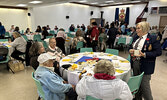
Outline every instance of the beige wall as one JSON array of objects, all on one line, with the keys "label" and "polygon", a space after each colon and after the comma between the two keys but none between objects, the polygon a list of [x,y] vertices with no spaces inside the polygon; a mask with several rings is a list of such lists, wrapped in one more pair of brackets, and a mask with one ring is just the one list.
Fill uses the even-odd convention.
[{"label": "beige wall", "polygon": [[0,8],[0,21],[5,27],[6,31],[8,31],[10,29],[11,25],[19,26],[20,30],[27,30],[25,29],[29,26],[28,23],[28,19],[27,10],[15,9]]}]

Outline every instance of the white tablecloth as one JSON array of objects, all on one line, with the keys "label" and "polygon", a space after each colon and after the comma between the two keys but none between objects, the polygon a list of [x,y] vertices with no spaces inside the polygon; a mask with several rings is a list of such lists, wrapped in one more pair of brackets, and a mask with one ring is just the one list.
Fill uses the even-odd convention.
[{"label": "white tablecloth", "polygon": [[[108,56],[108,54],[106,53],[104,53],[104,56],[101,56],[99,52],[97,52],[93,54],[88,53],[90,54],[86,55],[83,55],[86,53],[77,53],[74,55],[79,55],[75,58],[74,59],[75,61],[79,60],[81,57],[86,56],[91,57],[96,56],[98,58],[103,59],[107,59],[112,60],[112,61],[115,66],[115,63],[119,63],[117,64],[120,66],[115,68],[118,69],[123,70],[123,73],[121,73],[115,72],[116,79],[117,78],[119,78],[127,82],[128,81],[130,76],[131,76],[131,70],[130,72],[131,67],[130,66],[130,62],[126,63],[122,63],[118,60],[126,60],[126,59],[119,56],[113,55],[115,56]],[[79,80],[79,72],[81,71],[70,71],[63,68],[62,69],[62,65],[69,64],[74,64],[69,62],[70,61],[61,61],[64,59],[69,59],[72,57],[69,55],[67,56],[62,59],[61,58],[60,65],[60,72],[63,78],[63,79],[68,80],[69,83],[77,84]],[[87,70],[87,73],[90,73],[94,74],[93,71],[93,67],[91,67],[88,65],[85,67],[83,68]],[[117,60],[112,59],[115,58],[116,56]],[[86,73],[84,74],[82,75],[86,75]]]},{"label": "white tablecloth", "polygon": [[[126,38],[126,45],[129,44],[132,38],[132,37],[124,35],[121,36]],[[121,37],[116,37],[114,44],[114,47],[118,41],[118,39]]]}]

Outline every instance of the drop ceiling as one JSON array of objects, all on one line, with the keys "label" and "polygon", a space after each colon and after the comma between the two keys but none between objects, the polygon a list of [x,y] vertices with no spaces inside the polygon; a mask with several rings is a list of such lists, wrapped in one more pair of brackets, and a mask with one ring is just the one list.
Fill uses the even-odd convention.
[{"label": "drop ceiling", "polygon": [[107,6],[116,5],[127,4],[136,3],[134,4],[138,3],[142,3],[150,1],[151,0],[38,0],[43,2],[42,3],[36,4],[28,3],[34,0],[0,0],[0,6],[10,6],[17,7],[18,4],[23,4],[27,5],[25,6],[26,8],[31,7],[41,6],[46,5],[56,4],[67,3],[74,3],[88,5],[92,6],[96,6],[100,7]]}]

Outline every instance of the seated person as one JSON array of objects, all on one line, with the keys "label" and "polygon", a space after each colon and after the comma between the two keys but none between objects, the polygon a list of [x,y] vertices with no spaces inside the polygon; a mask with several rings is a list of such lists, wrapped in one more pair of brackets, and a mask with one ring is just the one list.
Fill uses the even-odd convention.
[{"label": "seated person", "polygon": [[37,60],[38,56],[43,53],[45,52],[45,48],[44,48],[42,43],[40,42],[36,42],[32,44],[29,50],[30,64],[34,69],[35,71],[39,65],[39,62]]},{"label": "seated person", "polygon": [[38,58],[38,61],[40,65],[39,66],[35,72],[34,75],[37,80],[39,80],[42,85],[42,88],[44,92],[45,96],[44,100],[65,100],[65,93],[68,97],[68,100],[77,100],[77,95],[75,91],[74,92],[74,88],[75,86],[70,84],[66,84],[68,83],[61,78],[61,77],[51,70],[50,69],[52,66],[53,68],[53,59],[54,59],[51,55],[47,53],[45,53],[41,54]]},{"label": "seated person", "polygon": [[61,37],[65,40],[66,39],[66,35],[64,31],[63,30],[65,29],[60,28],[58,33],[57,34],[56,38],[57,37]]},{"label": "seated person", "polygon": [[61,58],[62,60],[62,57],[66,57],[65,56],[60,48],[56,46],[56,42],[55,38],[50,38],[49,41],[49,45],[47,50],[46,51],[51,54],[55,56],[56,56],[56,61],[54,63],[54,67],[55,67],[54,71],[59,75],[60,75],[59,69],[59,65],[58,64]]},{"label": "seated person", "polygon": [[78,95],[79,100],[87,100],[85,99],[87,95],[91,96],[98,99],[107,100],[113,100],[117,99],[124,100],[132,100],[132,98],[133,98],[130,90],[127,84],[128,83],[126,83],[120,79],[116,79],[115,75],[114,77],[115,71],[113,64],[108,60],[101,60],[95,65],[94,72],[94,76],[86,76],[82,78],[79,82],[76,87],[76,91]]},{"label": "seated person", "polygon": [[27,43],[25,39],[17,32],[15,32],[13,33],[14,41],[13,42],[9,41],[10,44],[8,45],[11,45],[14,50],[12,54],[11,53],[11,57],[12,57],[17,60],[21,60],[23,63],[24,59],[18,56],[21,54],[24,54],[26,50],[26,47]]},{"label": "seated person", "polygon": [[76,47],[77,47],[77,43],[81,41],[85,43],[87,42],[85,40],[82,36],[82,32],[79,28],[76,33],[76,37],[73,38],[72,43],[71,49],[71,53],[76,53],[77,52]]}]

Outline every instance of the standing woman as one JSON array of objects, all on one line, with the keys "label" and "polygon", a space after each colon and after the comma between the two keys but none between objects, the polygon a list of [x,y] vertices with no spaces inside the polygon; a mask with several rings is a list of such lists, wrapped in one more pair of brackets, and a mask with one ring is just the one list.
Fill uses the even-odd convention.
[{"label": "standing woman", "polygon": [[45,27],[42,27],[42,33],[43,39],[42,40],[46,39],[46,36],[50,35],[49,34],[47,30],[47,27],[43,26]]},{"label": "standing woman", "polygon": [[[149,23],[145,22],[141,22],[137,24],[136,30],[137,34],[133,39],[133,41],[129,51],[131,55],[131,64],[133,71],[134,76],[141,74],[143,71],[144,73],[140,88],[138,92],[135,97],[136,99],[137,100],[142,100],[142,96],[144,99],[145,100],[153,100],[153,99],[150,86],[151,75],[154,73],[156,57],[161,55],[162,51],[161,50],[161,46],[159,41],[155,35],[150,35],[150,33],[148,33],[149,29],[150,28]],[[135,50],[139,50],[139,51],[138,55]]]},{"label": "standing woman", "polygon": [[5,31],[4,25],[3,27],[1,21],[0,23],[0,39],[4,39],[6,30]]},{"label": "standing woman", "polygon": [[13,54],[12,52],[11,57],[16,58],[14,59],[21,60],[23,63],[24,59],[18,56],[21,54],[24,54],[26,50],[26,46],[27,44],[26,40],[22,37],[21,36],[18,32],[14,32],[13,35],[14,41],[13,42],[9,41],[10,44],[8,45],[11,45],[14,49]]},{"label": "standing woman", "polygon": [[39,62],[37,60],[39,55],[45,52],[45,48],[44,48],[42,43],[40,42],[36,42],[34,43],[33,43],[29,50],[30,64],[35,70],[36,70],[39,65]]},{"label": "standing woman", "polygon": [[42,31],[41,27],[39,26],[37,26],[37,28],[35,32],[37,33],[41,33]]}]

